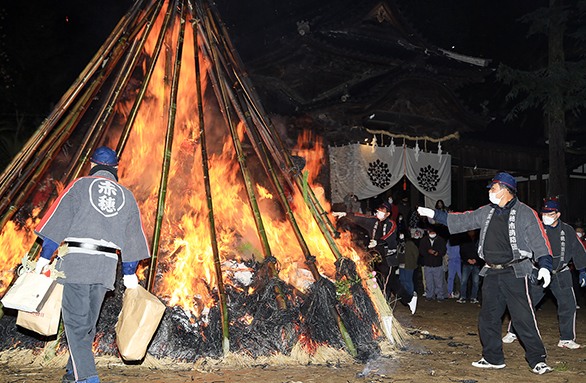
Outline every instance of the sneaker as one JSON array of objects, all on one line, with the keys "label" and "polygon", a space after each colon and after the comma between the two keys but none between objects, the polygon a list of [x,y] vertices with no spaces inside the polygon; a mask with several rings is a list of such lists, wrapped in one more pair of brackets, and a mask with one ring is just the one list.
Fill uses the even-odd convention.
[{"label": "sneaker", "polygon": [[71,372],[66,372],[65,376],[64,374],[61,380],[62,383],[75,383],[76,381],[74,376],[73,371],[69,371]]},{"label": "sneaker", "polygon": [[558,344],[558,347],[570,349],[580,349],[581,347],[581,345],[577,344],[575,341],[571,340],[560,340]]},{"label": "sneaker", "polygon": [[507,343],[509,344],[514,342],[517,338],[516,334],[511,332],[507,332],[507,333],[502,339],[503,343]]},{"label": "sneaker", "polygon": [[417,303],[417,299],[418,299],[416,295],[413,295],[412,299],[411,300],[408,304],[409,309],[410,308],[412,316],[413,314],[414,316],[416,309]]},{"label": "sneaker", "polygon": [[453,294],[448,294],[448,299],[454,298]]},{"label": "sneaker", "polygon": [[433,298],[426,298],[426,301],[429,302],[433,301]]},{"label": "sneaker", "polygon": [[422,296],[425,297],[426,297],[426,292],[423,292]]},{"label": "sneaker", "polygon": [[437,301],[438,303],[442,303],[445,299],[442,298],[438,298]]},{"label": "sneaker", "polygon": [[532,370],[533,372],[540,375],[553,371],[554,370],[550,367],[544,362],[539,362]]},{"label": "sneaker", "polygon": [[460,297],[460,293],[454,293],[453,296],[453,298],[457,298],[456,299]]},{"label": "sneaker", "polygon": [[474,304],[478,304],[479,302],[479,300],[475,298],[474,298],[470,300],[470,303]]},{"label": "sneaker", "polygon": [[488,368],[501,369],[505,367],[507,365],[505,364],[501,364],[495,365],[490,363],[483,358],[477,362],[473,362],[472,365],[472,366],[480,368]]},{"label": "sneaker", "polygon": [[460,303],[466,303],[466,299],[462,298],[460,298],[455,302]]}]

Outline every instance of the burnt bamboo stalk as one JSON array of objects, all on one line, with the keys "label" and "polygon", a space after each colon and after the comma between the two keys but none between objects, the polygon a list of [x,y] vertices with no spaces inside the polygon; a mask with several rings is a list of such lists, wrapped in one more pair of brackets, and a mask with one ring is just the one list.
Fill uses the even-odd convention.
[{"label": "burnt bamboo stalk", "polygon": [[[170,93],[168,119],[163,162],[159,189],[158,200],[151,254],[151,259],[147,284],[148,290],[153,292],[154,288],[158,257],[162,224],[164,213],[169,173],[171,162],[174,133],[174,129],[176,116],[178,87],[179,83],[185,28],[186,12],[186,6],[182,3],[180,19],[180,26],[174,60],[173,75]],[[173,9],[178,5],[179,1],[175,1],[173,4],[169,4],[169,9]]]},{"label": "burnt bamboo stalk", "polygon": [[6,168],[0,176],[0,195],[4,195],[8,187],[10,187],[14,179],[21,176],[23,167],[28,163],[33,156],[38,155],[38,148],[69,106],[96,71],[102,64],[107,57],[117,41],[126,31],[138,13],[138,11],[144,2],[144,0],[135,3],[131,9],[126,13],[89,63],[78,77],[62,97],[52,112],[43,122],[37,130]]},{"label": "burnt bamboo stalk", "polygon": [[[29,167],[25,173],[21,175],[17,182],[8,195],[5,195],[0,204],[0,211],[3,211],[8,206],[4,214],[0,220],[0,231],[4,227],[7,222],[16,212],[18,208],[26,199],[37,185],[37,181],[44,173],[53,160],[57,152],[69,137],[74,127],[87,109],[87,107],[92,101],[93,96],[105,78],[100,78],[95,80],[86,92],[76,104],[70,113],[60,126],[58,130],[60,133],[55,141],[50,143],[51,145],[46,152],[42,151],[35,161],[35,166]],[[15,197],[19,190],[26,183],[24,189]]]},{"label": "burnt bamboo stalk", "polygon": [[150,62],[144,77],[140,88],[134,103],[120,137],[116,151],[118,153],[122,153],[125,147],[131,130],[149,85],[153,73],[155,69],[156,63],[162,47],[170,22],[174,7],[170,0],[166,12],[163,24],[159,33],[158,39],[152,54]]},{"label": "burnt bamboo stalk", "polygon": [[[221,269],[220,259],[215,224],[212,199],[207,151],[207,143],[205,133],[205,128],[204,111],[202,97],[201,75],[199,61],[198,36],[197,27],[192,26],[194,44],[194,53],[196,80],[196,88],[199,123],[199,130],[203,175],[208,213],[210,236],[217,282],[220,309],[222,326],[223,340],[222,347],[225,356],[229,351],[229,322],[227,302]],[[199,21],[195,18],[192,4],[189,1],[189,6],[192,22],[198,23]]]}]

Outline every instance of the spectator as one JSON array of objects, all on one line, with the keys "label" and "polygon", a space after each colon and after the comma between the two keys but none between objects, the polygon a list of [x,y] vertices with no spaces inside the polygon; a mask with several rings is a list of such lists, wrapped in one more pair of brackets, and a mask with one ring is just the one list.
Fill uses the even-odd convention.
[{"label": "spectator", "polygon": [[399,238],[397,247],[397,251],[399,264],[399,274],[400,282],[410,295],[416,295],[414,286],[413,277],[414,271],[418,266],[418,261],[419,255],[418,248],[410,238],[407,232],[403,230],[399,232]]},{"label": "spectator", "polygon": [[470,303],[477,304],[478,300],[479,280],[480,282],[479,273],[483,262],[478,255],[478,239],[477,230],[469,230],[460,245],[460,252],[462,267],[462,277],[460,285],[460,298],[456,301],[459,303],[466,303],[468,287],[468,280],[471,279]]},{"label": "spectator", "polygon": [[[585,299],[585,305],[586,303],[586,287],[580,286],[579,276],[580,272],[576,268],[573,262],[570,265],[573,281],[574,291],[576,302],[576,309],[580,309],[580,301],[583,296]],[[586,247],[586,243],[585,230],[581,227],[577,227],[575,231],[577,236],[580,240],[582,244]]]},{"label": "spectator", "polygon": [[448,295],[449,298],[458,298],[460,294],[454,292],[454,283],[456,275],[458,276],[458,280],[460,283],[462,279],[461,272],[460,245],[460,235],[452,235],[449,239],[446,246],[447,250],[448,262],[448,277],[447,281]]},{"label": "spectator", "polygon": [[429,301],[433,300],[435,295],[438,302],[442,302],[444,299],[443,285],[444,275],[442,266],[444,257],[446,253],[446,243],[444,239],[438,236],[434,228],[433,227],[428,230],[426,234],[420,242],[419,249],[419,254],[423,257],[424,267],[424,275],[426,287],[426,300]]}]

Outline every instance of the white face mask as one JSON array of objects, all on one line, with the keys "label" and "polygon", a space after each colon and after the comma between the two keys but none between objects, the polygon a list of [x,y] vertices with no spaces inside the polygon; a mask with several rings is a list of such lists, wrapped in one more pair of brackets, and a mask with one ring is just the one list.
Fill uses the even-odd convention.
[{"label": "white face mask", "polygon": [[503,190],[497,191],[499,192],[493,193],[489,192],[489,198],[490,202],[494,204],[499,205],[499,204],[503,197],[497,198],[496,195],[500,193]]},{"label": "white face mask", "polygon": [[402,234],[400,234],[399,237],[399,239],[403,240],[404,239],[404,235]]},{"label": "white face mask", "polygon": [[437,234],[435,233],[431,233],[430,232],[429,237],[433,239],[435,238]]},{"label": "white face mask", "polygon": [[544,225],[551,226],[555,221],[556,220],[552,217],[545,215],[542,216],[543,223]]},{"label": "white face mask", "polygon": [[381,211],[377,211],[376,213],[376,217],[380,220],[381,220],[381,221],[385,219],[385,215],[387,214]]},{"label": "white face mask", "polygon": [[389,204],[392,204],[393,203],[393,199],[391,198],[388,199]]},{"label": "white face mask", "polygon": [[583,233],[581,232],[576,232],[577,236],[580,238],[584,237],[583,236]]}]

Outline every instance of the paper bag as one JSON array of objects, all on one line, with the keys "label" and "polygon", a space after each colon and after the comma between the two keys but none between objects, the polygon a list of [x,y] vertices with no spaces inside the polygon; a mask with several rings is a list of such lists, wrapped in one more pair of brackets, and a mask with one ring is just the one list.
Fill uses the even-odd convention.
[{"label": "paper bag", "polygon": [[42,274],[38,274],[33,272],[29,272],[22,275],[18,278],[1,300],[2,304],[6,307],[28,312],[40,312],[43,306],[57,284],[55,280]]},{"label": "paper bag", "polygon": [[165,305],[156,297],[139,285],[136,289],[126,289],[123,301],[123,305],[116,327],[116,339],[119,351],[122,358],[128,361],[141,360],[145,355],[149,344],[157,328],[165,310]]},{"label": "paper bag", "polygon": [[57,334],[60,320],[62,300],[63,285],[57,283],[43,307],[40,313],[20,311],[18,312],[16,324],[22,327],[36,332],[41,335],[50,336]]}]

